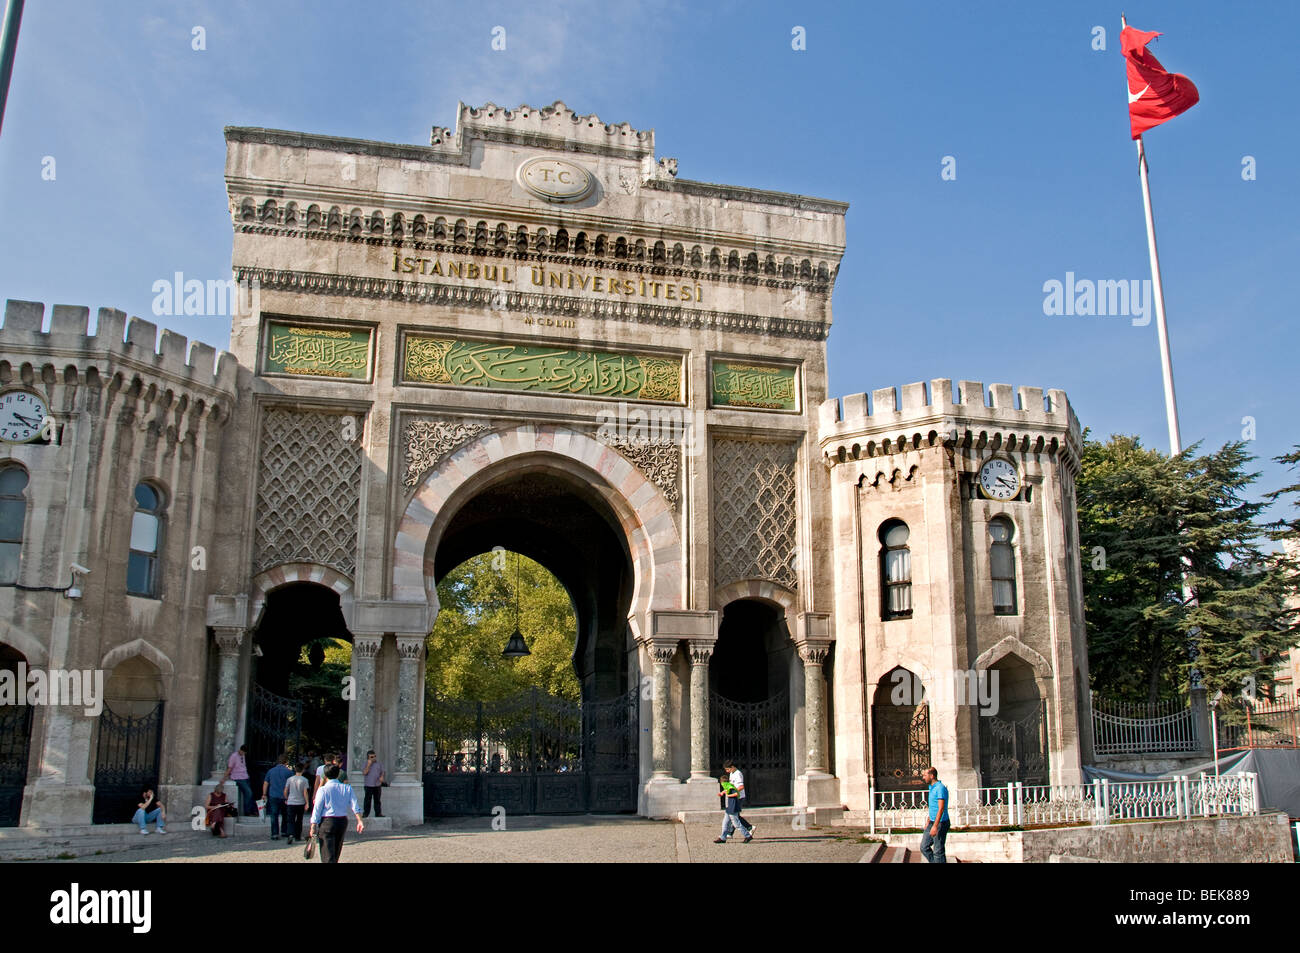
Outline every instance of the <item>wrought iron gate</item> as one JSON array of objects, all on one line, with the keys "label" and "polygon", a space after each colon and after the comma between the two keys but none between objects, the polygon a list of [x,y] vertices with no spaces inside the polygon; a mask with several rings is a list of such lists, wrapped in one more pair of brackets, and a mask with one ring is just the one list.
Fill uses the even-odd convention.
[{"label": "wrought iron gate", "polygon": [[32,706],[23,705],[0,708],[0,828],[19,825],[23,793],[26,781],[29,755],[32,714]]},{"label": "wrought iron gate", "polygon": [[1047,753],[1047,728],[1045,704],[1040,702],[1027,714],[1019,718],[1004,719],[992,716],[980,716],[979,721],[981,745],[981,762],[982,782],[984,786],[998,786],[1017,781],[1027,784],[1047,784],[1049,775]]},{"label": "wrought iron gate", "polygon": [[582,704],[535,690],[500,701],[435,699],[428,708],[423,775],[426,817],[490,814],[498,806],[510,813],[619,813],[636,811],[638,788],[638,694],[633,691],[604,702]]},{"label": "wrought iron gate", "polygon": [[872,705],[872,718],[874,785],[877,790],[908,790],[925,788],[922,772],[931,764],[929,705],[924,703],[917,706],[897,705]]},{"label": "wrought iron gate", "polygon": [[249,775],[255,792],[260,792],[262,780],[281,754],[288,754],[292,765],[298,756],[301,736],[302,700],[277,695],[254,682],[250,697],[247,738]]},{"label": "wrought iron gate", "polygon": [[792,765],[790,707],[787,693],[783,691],[761,702],[741,703],[724,697],[714,692],[710,692],[710,754],[711,772],[716,777],[723,773],[724,760],[733,760],[745,775],[746,806],[788,805],[792,803]]},{"label": "wrought iron gate", "polygon": [[100,713],[94,782],[95,790],[92,815],[92,823],[124,823],[130,821],[143,790],[148,786],[157,791],[162,733],[164,703],[160,700],[150,713],[138,717],[120,716],[107,707]]}]

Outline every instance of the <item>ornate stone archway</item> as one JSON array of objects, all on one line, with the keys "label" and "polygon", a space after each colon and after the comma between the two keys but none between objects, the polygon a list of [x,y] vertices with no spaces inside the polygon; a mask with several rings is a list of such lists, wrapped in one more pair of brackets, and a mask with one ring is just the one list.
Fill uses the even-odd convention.
[{"label": "ornate stone archway", "polygon": [[460,504],[509,462],[527,465],[528,460],[550,458],[561,462],[570,473],[582,475],[610,506],[626,538],[634,572],[634,589],[629,614],[635,629],[648,632],[648,612],[681,609],[683,596],[681,541],[672,508],[660,489],[618,450],[576,430],[556,425],[523,424],[477,437],[443,459],[424,479],[406,506],[399,521],[392,551],[392,599],[404,602],[427,602],[436,607],[436,583],[433,560],[439,538]]}]

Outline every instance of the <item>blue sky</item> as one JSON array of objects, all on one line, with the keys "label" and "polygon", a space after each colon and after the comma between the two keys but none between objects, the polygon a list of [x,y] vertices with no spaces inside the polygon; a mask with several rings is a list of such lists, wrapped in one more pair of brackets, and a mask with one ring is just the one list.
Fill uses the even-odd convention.
[{"label": "blue sky", "polygon": [[[456,102],[547,105],[560,98],[577,111],[656,130],[658,154],[679,157],[681,177],[849,200],[848,249],[835,292],[830,392],[843,394],[937,377],[1063,388],[1093,434],[1134,433],[1167,450],[1155,324],[1135,328],[1128,317],[1045,316],[1043,284],[1049,280],[1150,278],[1134,147],[1129,137],[1118,33],[1121,6],[1135,26],[1165,33],[1151,47],[1167,68],[1193,78],[1202,103],[1146,135],[1184,439],[1214,447],[1242,435],[1244,417],[1254,417],[1262,491],[1281,485],[1286,473],[1267,461],[1300,441],[1293,400],[1300,338],[1284,276],[1297,260],[1297,186],[1300,4],[1177,2],[947,2],[823,4],[626,2],[478,3],[101,3],[41,0],[28,4],[0,144],[0,297],[114,307],[149,317],[153,282],[179,271],[203,279],[229,276],[231,232],[223,181],[224,125],[264,126],[406,143],[427,143],[430,125],[454,125]],[[226,319],[175,317],[167,326],[220,347],[229,343]],[[489,46],[496,25],[507,28],[504,53]],[[790,49],[794,26],[805,27],[807,50]],[[940,178],[944,156],[956,159],[956,180]],[[1106,28],[1106,51],[1093,51],[1093,27]],[[1257,179],[1242,180],[1244,156],[1255,157]],[[206,50],[192,50],[193,27],[204,27]],[[55,158],[55,180],[41,178],[44,157]]]}]

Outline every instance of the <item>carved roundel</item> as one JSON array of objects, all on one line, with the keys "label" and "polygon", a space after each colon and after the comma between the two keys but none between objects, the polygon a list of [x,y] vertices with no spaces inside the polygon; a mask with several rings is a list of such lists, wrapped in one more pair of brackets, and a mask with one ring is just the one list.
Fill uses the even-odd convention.
[{"label": "carved roundel", "polygon": [[516,178],[521,187],[544,201],[555,203],[572,203],[587,197],[595,187],[596,181],[595,176],[580,165],[564,159],[545,157],[536,157],[526,161],[518,167]]}]

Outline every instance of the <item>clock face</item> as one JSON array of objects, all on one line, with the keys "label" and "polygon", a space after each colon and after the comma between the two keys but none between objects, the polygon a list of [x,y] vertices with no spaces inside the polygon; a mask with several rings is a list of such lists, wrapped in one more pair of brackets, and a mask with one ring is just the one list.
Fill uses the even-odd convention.
[{"label": "clock face", "polygon": [[979,473],[979,485],[982,493],[988,498],[998,500],[1009,500],[1016,496],[1020,487],[1018,471],[1012,463],[1000,458],[994,458],[987,461],[982,467]]},{"label": "clock face", "polygon": [[34,392],[22,389],[15,389],[0,393],[0,441],[11,443],[25,443],[36,439],[40,436],[42,423],[47,414],[47,409],[42,398]]}]

